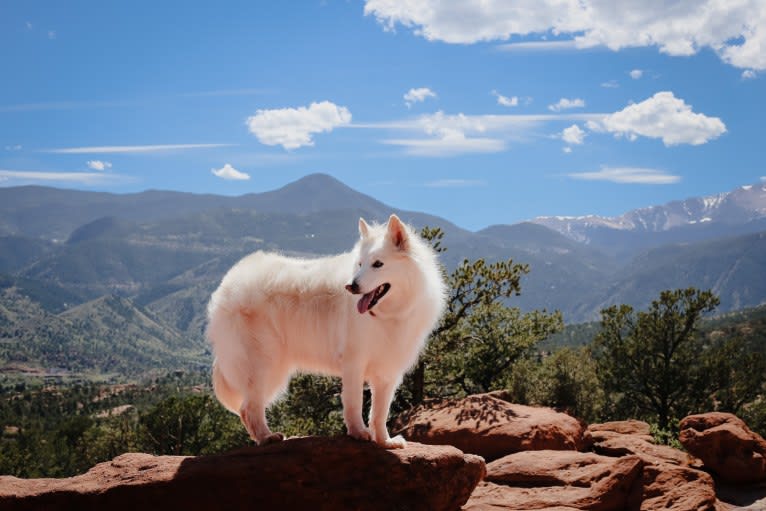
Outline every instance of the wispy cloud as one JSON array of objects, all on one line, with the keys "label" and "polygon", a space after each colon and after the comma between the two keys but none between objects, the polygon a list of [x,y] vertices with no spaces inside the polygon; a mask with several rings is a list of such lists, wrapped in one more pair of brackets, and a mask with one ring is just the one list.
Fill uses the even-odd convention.
[{"label": "wispy cloud", "polygon": [[467,137],[461,133],[456,132],[438,136],[434,138],[385,139],[381,141],[385,144],[394,145],[405,147],[407,153],[414,156],[437,157],[447,157],[475,153],[492,153],[501,152],[506,149],[506,142],[500,139],[480,137]]},{"label": "wispy cloud", "polygon": [[438,180],[430,181],[425,183],[424,186],[431,188],[454,188],[475,187],[486,186],[487,182],[483,180],[465,179],[440,179]]},{"label": "wispy cloud", "polygon": [[518,106],[519,102],[519,98],[516,96],[509,97],[502,95],[493,89],[492,93],[497,99],[497,104],[508,107],[513,107]]},{"label": "wispy cloud", "polygon": [[62,172],[7,170],[0,169],[0,181],[7,185],[12,185],[30,183],[48,182],[61,183],[72,183],[84,185],[94,185],[119,182],[129,180],[126,176],[114,174],[109,174],[101,172]]},{"label": "wispy cloud", "polygon": [[492,153],[506,151],[509,141],[525,139],[531,131],[548,122],[563,121],[600,121],[606,114],[589,114],[585,113],[573,114],[483,115],[447,114],[440,111],[433,114],[428,114],[409,119],[379,123],[350,125],[354,128],[381,129],[407,133],[408,137],[398,137],[381,140],[383,144],[403,146],[407,154],[419,156],[444,157],[475,153]]},{"label": "wispy cloud", "polygon": [[173,144],[151,145],[110,146],[92,146],[80,147],[58,148],[43,150],[39,152],[61,154],[104,154],[127,153],[146,153],[198,149],[204,149],[226,147],[232,146],[235,144],[209,143],[203,144]]},{"label": "wispy cloud", "polygon": [[107,161],[97,160],[91,160],[86,162],[89,169],[100,171],[104,171],[112,168],[112,163]]},{"label": "wispy cloud", "polygon": [[567,98],[561,98],[557,103],[549,105],[548,109],[554,112],[559,112],[565,110],[576,108],[585,108],[585,101],[580,98],[575,98],[571,99]]},{"label": "wispy cloud", "polygon": [[225,180],[250,180],[250,175],[246,173],[240,171],[231,166],[228,162],[222,168],[218,169],[211,169],[211,173],[216,176]]},{"label": "wispy cloud", "polygon": [[619,88],[619,84],[616,80],[612,79],[612,80],[607,81],[600,84],[601,87],[606,88]]},{"label": "wispy cloud", "polygon": [[429,98],[435,98],[437,97],[436,93],[429,88],[425,87],[420,88],[412,88],[403,96],[406,105],[409,109],[414,103],[423,102]]},{"label": "wispy cloud", "polygon": [[604,181],[623,184],[644,184],[657,185],[674,184],[681,180],[681,176],[669,174],[661,170],[646,168],[622,167],[604,167],[597,171],[566,174],[572,178],[581,180]]},{"label": "wispy cloud", "polygon": [[746,69],[742,72],[741,77],[743,80],[747,80],[756,78],[756,74],[754,70],[750,69]]},{"label": "wispy cloud", "polygon": [[629,72],[629,76],[633,79],[636,80],[640,79],[643,75],[643,70],[639,69],[634,69]]},{"label": "wispy cloud", "polygon": [[104,108],[134,106],[141,103],[137,100],[91,100],[89,101],[57,101],[49,102],[27,103],[12,105],[0,105],[0,113],[36,111],[59,110],[71,110],[93,108]]},{"label": "wispy cloud", "polygon": [[229,89],[205,91],[183,93],[179,95],[182,97],[208,97],[231,96],[243,96],[267,94],[271,92],[267,89],[249,88],[244,88],[240,89]]},{"label": "wispy cloud", "polygon": [[557,41],[530,41],[502,44],[497,46],[497,49],[508,52],[533,52],[538,51],[543,52],[579,50],[580,48],[576,40],[561,40]]},{"label": "wispy cloud", "polygon": [[22,149],[22,145],[18,144],[13,144],[15,145],[8,145],[4,146],[4,149],[7,151],[19,151]]}]

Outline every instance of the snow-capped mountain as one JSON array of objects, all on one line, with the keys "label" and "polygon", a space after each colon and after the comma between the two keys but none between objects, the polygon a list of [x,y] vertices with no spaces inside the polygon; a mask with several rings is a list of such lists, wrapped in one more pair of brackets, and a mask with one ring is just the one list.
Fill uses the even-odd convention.
[{"label": "snow-capped mountain", "polygon": [[556,216],[534,218],[532,222],[543,225],[577,241],[588,243],[602,244],[609,231],[632,234],[633,236],[652,233],[666,233],[672,231],[680,235],[679,241],[684,241],[685,236],[676,230],[690,228],[698,234],[703,230],[714,230],[718,232],[722,230],[731,229],[738,233],[742,233],[742,227],[755,221],[766,220],[766,182],[740,187],[732,191],[712,196],[692,198],[681,201],[675,201],[662,205],[633,210],[616,217],[604,217],[592,215],[577,217],[566,217]]}]

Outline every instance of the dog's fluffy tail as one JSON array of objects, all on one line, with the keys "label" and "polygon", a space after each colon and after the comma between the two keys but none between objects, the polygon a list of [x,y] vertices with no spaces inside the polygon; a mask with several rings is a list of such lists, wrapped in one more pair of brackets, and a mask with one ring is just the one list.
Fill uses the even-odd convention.
[{"label": "dog's fluffy tail", "polygon": [[214,393],[221,404],[230,411],[238,415],[240,413],[239,409],[243,399],[241,395],[232,388],[221,372],[216,362],[213,362],[212,377]]}]

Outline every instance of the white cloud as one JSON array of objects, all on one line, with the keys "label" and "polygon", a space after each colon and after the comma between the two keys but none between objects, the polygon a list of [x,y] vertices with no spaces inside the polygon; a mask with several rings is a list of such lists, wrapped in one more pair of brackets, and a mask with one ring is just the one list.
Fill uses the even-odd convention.
[{"label": "white cloud", "polygon": [[[375,17],[389,31],[400,25],[409,28],[427,40],[461,44],[468,44],[483,41],[503,41],[515,36],[547,37],[552,34],[582,48],[605,46],[614,51],[629,47],[657,47],[661,53],[678,56],[690,56],[705,48],[711,48],[725,62],[736,67],[760,70],[766,69],[766,3],[762,0],[676,0],[670,4],[665,0],[519,0],[512,2],[505,0],[366,0],[364,13]],[[538,42],[552,48],[561,47],[564,41]]]},{"label": "white cloud", "polygon": [[661,170],[646,168],[620,167],[605,167],[598,171],[567,174],[569,177],[582,180],[605,181],[623,184],[672,184],[680,181],[680,176],[669,174]]},{"label": "white cloud", "polygon": [[563,152],[568,154],[572,152],[572,148],[570,146],[566,146],[562,148],[562,150]]},{"label": "white cloud", "polygon": [[382,140],[385,144],[402,146],[406,148],[407,153],[415,156],[436,157],[447,157],[475,153],[491,153],[502,152],[507,148],[504,140],[481,137],[467,137],[458,131],[433,138],[392,139]]},{"label": "white cloud", "polygon": [[85,185],[94,185],[123,180],[124,176],[119,176],[115,174],[107,174],[99,172],[59,172],[37,171],[0,170],[0,179],[4,182],[19,183],[42,182],[64,182],[75,183]]},{"label": "white cloud", "polygon": [[587,127],[595,131],[604,131],[612,133],[616,136],[624,136],[633,141],[639,136],[661,139],[666,146],[683,144],[700,145],[716,138],[727,131],[720,118],[707,116],[693,112],[691,106],[686,104],[683,100],[675,97],[672,92],[663,91],[657,93],[649,99],[630,105],[622,110],[606,116],[599,121],[589,121]]},{"label": "white cloud", "polygon": [[425,183],[425,186],[431,188],[460,188],[469,187],[486,186],[487,182],[483,180],[461,179],[440,179]]},{"label": "white cloud", "polygon": [[22,149],[22,145],[18,144],[14,144],[16,145],[7,145],[3,148],[7,151],[19,151]]},{"label": "white cloud", "polygon": [[496,91],[492,91],[492,94],[496,96],[498,104],[504,106],[509,107],[513,107],[518,106],[519,102],[519,98],[516,96],[509,97],[501,95]]},{"label": "white cloud", "polygon": [[579,145],[583,144],[586,134],[587,133],[578,126],[579,125],[574,124],[564,129],[561,133],[561,137],[563,141],[570,145]]},{"label": "white cloud", "polygon": [[408,154],[423,156],[453,156],[470,153],[490,153],[506,151],[509,140],[525,140],[533,130],[549,122],[573,121],[577,122],[600,121],[606,114],[544,114],[522,115],[468,115],[462,114],[450,115],[440,111],[435,113],[398,121],[352,126],[355,128],[391,130],[411,134],[409,138],[394,138],[381,141],[386,144],[404,146]]},{"label": "white cloud", "polygon": [[640,79],[643,75],[643,70],[639,69],[634,69],[629,72],[629,76],[633,79],[636,80]]},{"label": "white cloud", "polygon": [[438,96],[431,89],[423,87],[424,88],[411,88],[403,97],[408,108],[410,108],[414,103],[421,102],[425,101],[428,97],[434,98]]},{"label": "white cloud", "polygon": [[566,98],[562,98],[555,104],[549,105],[548,109],[555,112],[559,112],[563,110],[575,108],[580,108],[585,107],[585,101],[579,98],[570,99]]},{"label": "white cloud", "polygon": [[228,147],[234,144],[167,144],[165,145],[145,145],[123,146],[94,146],[80,147],[60,148],[45,150],[40,152],[62,154],[102,154],[125,153],[138,153],[161,152],[179,150]]},{"label": "white cloud", "polygon": [[604,88],[617,88],[619,87],[619,83],[615,80],[614,79],[606,82],[603,82],[599,85]]},{"label": "white cloud", "polygon": [[319,103],[314,102],[307,107],[258,110],[255,115],[248,118],[247,123],[250,132],[256,136],[260,142],[266,145],[280,145],[286,149],[292,149],[315,145],[311,135],[324,132],[330,132],[336,127],[347,125],[351,122],[351,114],[346,107],[340,107],[329,101],[323,101]]},{"label": "white cloud", "polygon": [[746,69],[742,72],[741,77],[743,80],[752,79],[756,78],[756,72],[751,69]]},{"label": "white cloud", "polygon": [[104,171],[108,169],[112,168],[112,163],[107,161],[95,160],[91,160],[86,162],[88,167],[93,170]]},{"label": "white cloud", "polygon": [[218,169],[211,169],[212,174],[220,178],[227,180],[250,180],[250,175],[246,173],[240,171],[231,166],[228,162],[222,168]]}]

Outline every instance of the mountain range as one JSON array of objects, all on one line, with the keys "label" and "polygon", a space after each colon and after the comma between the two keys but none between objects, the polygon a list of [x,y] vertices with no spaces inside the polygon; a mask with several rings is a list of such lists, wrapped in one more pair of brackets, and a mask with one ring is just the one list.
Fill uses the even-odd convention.
[{"label": "mountain range", "polygon": [[[601,307],[620,302],[643,308],[663,290],[691,286],[711,289],[721,297],[720,313],[766,303],[766,184],[760,183],[712,197],[695,198],[628,212],[619,217],[546,217],[512,225],[497,225],[472,233],[436,216],[390,207],[326,175],[313,174],[272,192],[231,197],[160,191],[121,195],[30,186],[0,189],[0,348],[0,367],[61,367],[61,360],[20,344],[37,338],[50,347],[57,342],[79,354],[117,344],[108,357],[79,357],[70,370],[99,371],[106,363],[115,373],[134,373],[141,365],[198,364],[210,357],[202,338],[206,300],[227,269],[243,255],[259,248],[307,256],[347,251],[357,238],[356,223],[359,217],[382,222],[393,212],[416,227],[441,227],[444,232],[442,260],[449,271],[466,258],[507,259],[529,264],[531,272],[522,281],[522,294],[508,302],[523,309],[561,310],[568,323],[597,319]],[[56,342],[43,332],[49,324]]]}]

